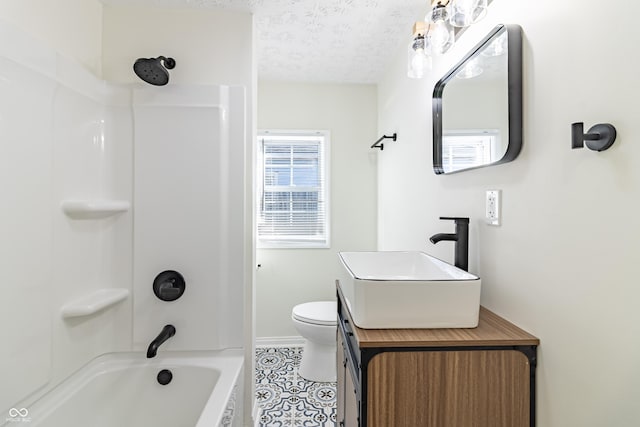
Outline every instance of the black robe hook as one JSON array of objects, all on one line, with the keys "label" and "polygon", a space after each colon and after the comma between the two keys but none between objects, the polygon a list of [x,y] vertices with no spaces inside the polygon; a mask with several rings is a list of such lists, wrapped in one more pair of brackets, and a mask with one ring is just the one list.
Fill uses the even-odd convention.
[{"label": "black robe hook", "polygon": [[395,132],[392,136],[390,136],[384,135],[375,142],[370,148],[378,148],[382,151],[384,149],[384,145],[381,141],[385,139],[391,139],[396,142],[397,136]]}]

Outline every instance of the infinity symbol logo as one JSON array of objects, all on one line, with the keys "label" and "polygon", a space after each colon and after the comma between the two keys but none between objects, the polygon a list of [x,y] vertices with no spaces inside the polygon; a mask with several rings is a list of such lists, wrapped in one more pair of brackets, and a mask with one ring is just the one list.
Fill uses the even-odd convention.
[{"label": "infinity symbol logo", "polygon": [[27,417],[29,412],[26,408],[16,409],[18,408],[11,408],[9,411],[9,416],[12,417]]}]

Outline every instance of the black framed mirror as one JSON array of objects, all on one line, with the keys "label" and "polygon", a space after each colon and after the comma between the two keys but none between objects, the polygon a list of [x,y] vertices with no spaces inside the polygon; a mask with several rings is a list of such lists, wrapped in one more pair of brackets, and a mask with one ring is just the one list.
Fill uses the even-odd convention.
[{"label": "black framed mirror", "polygon": [[522,31],[519,25],[502,25],[497,26],[458,63],[436,83],[433,94],[433,166],[435,174],[446,174],[509,162],[517,158],[522,146]]}]

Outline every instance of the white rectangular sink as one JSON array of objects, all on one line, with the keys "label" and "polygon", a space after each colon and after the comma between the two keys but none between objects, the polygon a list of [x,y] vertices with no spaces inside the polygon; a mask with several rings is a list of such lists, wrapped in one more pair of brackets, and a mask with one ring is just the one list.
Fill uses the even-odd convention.
[{"label": "white rectangular sink", "polygon": [[439,328],[475,328],[478,324],[481,282],[480,278],[423,252],[416,251],[396,252],[376,251],[378,252],[340,252],[339,256],[344,267],[344,274],[339,280],[341,289],[354,322],[359,328],[370,329]]}]

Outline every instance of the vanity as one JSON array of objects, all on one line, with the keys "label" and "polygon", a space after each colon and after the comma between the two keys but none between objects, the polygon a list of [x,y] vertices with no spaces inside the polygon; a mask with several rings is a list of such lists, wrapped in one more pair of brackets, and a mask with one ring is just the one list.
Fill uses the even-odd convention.
[{"label": "vanity", "polygon": [[473,328],[409,329],[363,329],[355,326],[343,293],[342,284],[336,280],[338,302],[337,389],[337,426],[345,427],[535,427],[535,378],[537,338],[483,307],[480,308],[478,326]]}]

